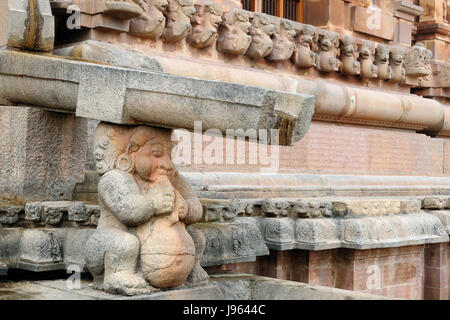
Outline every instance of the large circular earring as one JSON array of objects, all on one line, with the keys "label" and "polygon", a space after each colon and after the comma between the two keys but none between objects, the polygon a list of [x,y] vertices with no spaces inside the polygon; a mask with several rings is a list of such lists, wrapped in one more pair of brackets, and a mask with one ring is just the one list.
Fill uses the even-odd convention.
[{"label": "large circular earring", "polygon": [[134,169],[134,164],[128,154],[124,153],[117,158],[116,164],[116,168],[123,171],[131,173]]}]

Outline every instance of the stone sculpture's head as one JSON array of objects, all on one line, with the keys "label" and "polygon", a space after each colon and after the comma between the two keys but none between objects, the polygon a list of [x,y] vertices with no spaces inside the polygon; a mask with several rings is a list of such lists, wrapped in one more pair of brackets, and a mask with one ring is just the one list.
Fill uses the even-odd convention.
[{"label": "stone sculpture's head", "polygon": [[272,52],[266,57],[270,60],[278,61],[287,60],[290,58],[294,50],[294,39],[296,33],[293,26],[291,22],[287,20],[281,19],[278,24],[275,32],[273,36],[273,47]]},{"label": "stone sculpture's head", "polygon": [[373,43],[368,41],[362,41],[359,51],[360,53],[360,57],[363,59],[367,59],[374,55],[375,53],[375,48]]},{"label": "stone sculpture's head", "polygon": [[191,21],[193,29],[188,39],[191,45],[197,48],[204,48],[212,45],[216,40],[218,36],[217,30],[222,21],[222,14],[223,12],[220,4],[214,2],[202,5],[195,5],[196,12]]},{"label": "stone sculpture's head", "polygon": [[302,46],[309,48],[310,48],[315,39],[315,27],[314,27],[310,25],[303,25],[303,26],[300,31],[300,33],[298,37],[298,43]]},{"label": "stone sculpture's head", "polygon": [[384,64],[388,63],[390,54],[390,50],[389,46],[381,44],[378,44],[376,54],[376,60]]},{"label": "stone sculpture's head", "polygon": [[166,27],[163,37],[165,41],[170,43],[179,41],[185,38],[190,32],[192,27],[190,21],[194,17],[195,11],[193,0],[168,0],[169,5],[166,10],[166,14],[167,20]]},{"label": "stone sculpture's head", "polygon": [[251,37],[248,35],[251,25],[249,21],[249,12],[240,9],[226,12],[223,17],[223,23],[219,27],[218,50],[224,53],[234,55],[240,55],[246,53],[251,41]]},{"label": "stone sculpture's head", "polygon": [[421,76],[428,76],[431,72],[430,61],[432,57],[432,52],[426,48],[422,43],[416,43],[412,48],[408,50],[405,60],[405,64],[406,74],[412,76],[420,77]]},{"label": "stone sculpture's head", "polygon": [[337,34],[335,34],[331,32],[325,32],[319,36],[319,45],[320,51],[326,52],[330,51],[334,48],[332,47],[336,47],[339,45],[338,42]]},{"label": "stone sculpture's head", "polygon": [[400,66],[403,64],[404,58],[404,51],[402,48],[398,47],[393,47],[391,51],[390,52],[390,59],[392,63],[392,65],[396,66]]},{"label": "stone sculpture's head", "polygon": [[349,57],[354,56],[354,54],[356,50],[356,44],[354,38],[350,36],[344,36],[344,38],[342,40],[342,45],[343,53],[344,55]]},{"label": "stone sculpture's head", "polygon": [[255,59],[259,59],[269,55],[273,48],[273,42],[271,38],[274,32],[275,28],[273,24],[272,24],[268,15],[261,13],[257,12],[253,13],[252,22],[250,30],[250,34],[252,37],[252,41],[249,48],[245,54]]},{"label": "stone sculpture's head", "polygon": [[168,6],[168,0],[146,0],[144,7],[143,5],[144,14],[130,21],[130,33],[147,38],[158,39],[163,33],[165,26],[166,19],[163,13]]},{"label": "stone sculpture's head", "polygon": [[163,177],[169,177],[176,174],[176,170],[171,158],[171,152],[173,145],[171,141],[171,130],[167,129],[142,126],[125,128],[102,123],[96,131],[94,138],[94,155],[96,163],[97,173],[103,174],[112,169],[118,169],[137,176],[144,181],[151,183],[159,180]]}]

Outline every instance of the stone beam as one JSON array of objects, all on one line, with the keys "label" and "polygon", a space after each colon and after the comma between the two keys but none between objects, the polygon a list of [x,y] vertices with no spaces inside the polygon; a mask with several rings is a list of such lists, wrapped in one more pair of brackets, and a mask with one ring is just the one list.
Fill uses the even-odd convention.
[{"label": "stone beam", "polygon": [[49,0],[4,0],[0,2],[0,47],[5,45],[12,48],[17,48],[38,51],[49,51],[53,50],[55,27],[54,18],[51,11]]},{"label": "stone beam", "polygon": [[[283,145],[291,145],[301,137],[309,125],[314,107],[314,100],[312,96],[215,81],[202,80],[194,78],[120,68],[74,60],[7,51],[2,51],[0,55],[0,79],[2,83],[0,90],[0,104],[7,105],[27,104],[40,107],[54,111],[75,113],[81,117],[119,124],[145,124],[162,127],[194,129],[194,121],[201,120],[203,130],[213,128],[225,133],[227,129],[242,129],[267,130],[270,137],[270,129],[280,129],[279,143]],[[273,144],[277,141],[267,141]]]}]

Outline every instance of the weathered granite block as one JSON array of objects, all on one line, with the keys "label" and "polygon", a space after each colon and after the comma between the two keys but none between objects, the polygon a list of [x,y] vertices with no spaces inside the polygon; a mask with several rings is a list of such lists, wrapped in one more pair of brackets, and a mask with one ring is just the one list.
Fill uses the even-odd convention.
[{"label": "weathered granite block", "polygon": [[6,45],[10,47],[40,51],[51,51],[53,47],[55,29],[54,18],[51,11],[49,0],[4,0],[0,2],[0,47]]},{"label": "weathered granite block", "polygon": [[86,156],[86,121],[67,114],[55,113],[29,107],[14,107],[0,106],[0,197],[17,201],[68,200],[72,199],[75,184],[83,181]]}]

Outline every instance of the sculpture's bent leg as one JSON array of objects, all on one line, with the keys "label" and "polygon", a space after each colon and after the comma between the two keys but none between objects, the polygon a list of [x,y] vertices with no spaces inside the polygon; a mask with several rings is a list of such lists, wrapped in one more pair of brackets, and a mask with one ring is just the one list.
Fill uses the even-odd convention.
[{"label": "sculpture's bent leg", "polygon": [[200,262],[205,248],[206,242],[204,235],[201,231],[191,226],[187,226],[187,230],[191,236],[194,242],[195,248],[195,257],[194,266],[190,274],[187,279],[187,283],[192,285],[197,284],[208,281],[209,277],[206,271],[201,267]]},{"label": "sculpture's bent leg", "polygon": [[127,232],[116,229],[98,230],[91,236],[86,245],[86,259],[87,267],[94,277],[94,288],[98,289],[102,289],[109,293],[131,295],[143,294],[151,292],[151,288],[142,276],[136,272],[137,263],[140,247],[139,241],[137,237]]}]

